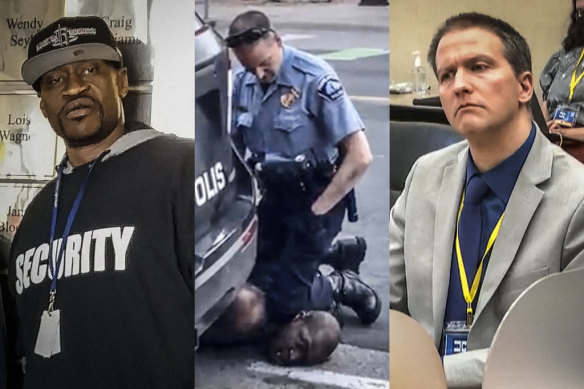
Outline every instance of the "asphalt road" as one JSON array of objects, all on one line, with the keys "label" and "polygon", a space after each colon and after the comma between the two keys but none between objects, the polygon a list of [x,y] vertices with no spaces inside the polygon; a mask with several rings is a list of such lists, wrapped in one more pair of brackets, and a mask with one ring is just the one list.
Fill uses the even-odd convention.
[{"label": "asphalt road", "polygon": [[[368,249],[365,261],[361,267],[361,277],[374,288],[382,299],[383,309],[379,319],[372,326],[362,326],[348,308],[343,310],[348,314],[343,331],[343,343],[332,356],[331,360],[320,366],[308,369],[282,369],[266,364],[262,355],[252,347],[239,347],[220,350],[212,349],[200,349],[196,356],[195,376],[197,388],[370,388],[389,388],[388,356],[389,336],[388,312],[389,280],[388,246],[389,200],[389,102],[388,96],[389,78],[389,39],[387,26],[388,14],[387,7],[357,7],[358,2],[348,2],[338,6],[321,4],[293,3],[266,6],[263,10],[269,15],[286,43],[324,57],[335,69],[364,122],[374,158],[371,166],[356,188],[360,220],[356,223],[346,223],[339,237],[361,235],[367,239]],[[218,31],[223,34],[230,19],[247,8],[250,2],[223,1],[210,8],[210,18],[215,20]]]}]

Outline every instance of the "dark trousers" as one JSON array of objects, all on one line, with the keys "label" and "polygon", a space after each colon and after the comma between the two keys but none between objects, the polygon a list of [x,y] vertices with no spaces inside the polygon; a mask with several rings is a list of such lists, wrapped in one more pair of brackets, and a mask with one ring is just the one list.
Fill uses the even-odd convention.
[{"label": "dark trousers", "polygon": [[318,268],[336,235],[340,232],[345,212],[345,207],[342,201],[326,214],[321,216],[314,215],[310,208],[314,198],[298,196],[291,193],[282,193],[264,196],[258,207],[259,226],[258,239],[258,252],[255,266],[249,281],[261,289],[266,293],[266,305],[269,321],[283,323],[291,321],[297,313],[303,310],[327,310],[331,307],[333,291],[331,285],[319,272]]}]

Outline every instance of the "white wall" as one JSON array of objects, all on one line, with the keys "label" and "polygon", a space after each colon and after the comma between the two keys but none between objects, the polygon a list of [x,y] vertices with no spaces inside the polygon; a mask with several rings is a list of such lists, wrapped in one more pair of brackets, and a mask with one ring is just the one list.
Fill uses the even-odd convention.
[{"label": "white wall", "polygon": [[154,73],[151,123],[152,127],[163,132],[171,132],[183,137],[194,138],[194,14],[194,0],[175,0],[171,2],[163,0],[153,0],[150,19],[150,36],[154,51]]}]

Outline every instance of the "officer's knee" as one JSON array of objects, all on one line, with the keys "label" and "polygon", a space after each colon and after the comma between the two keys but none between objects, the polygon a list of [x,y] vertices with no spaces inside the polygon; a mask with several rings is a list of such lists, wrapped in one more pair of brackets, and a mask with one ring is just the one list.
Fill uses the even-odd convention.
[{"label": "officer's knee", "polygon": [[206,345],[225,345],[252,340],[257,335],[258,335],[265,324],[266,318],[264,302],[264,293],[259,289],[251,285],[246,285],[240,290],[231,304],[212,326],[204,333],[200,340],[201,344]]}]

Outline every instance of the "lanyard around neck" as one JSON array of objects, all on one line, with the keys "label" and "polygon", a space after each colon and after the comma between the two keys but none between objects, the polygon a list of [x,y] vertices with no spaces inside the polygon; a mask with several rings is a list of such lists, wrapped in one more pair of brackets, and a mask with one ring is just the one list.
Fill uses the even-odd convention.
[{"label": "lanyard around neck", "polygon": [[571,102],[573,97],[574,91],[576,87],[584,76],[584,71],[581,72],[579,76],[576,77],[577,72],[581,62],[584,57],[584,49],[583,49],[580,56],[573,73],[571,79],[570,85],[570,89],[569,102]]},{"label": "lanyard around neck", "polygon": [[474,277],[473,282],[470,288],[469,287],[467,275],[465,269],[460,246],[459,237],[459,225],[460,217],[462,212],[465,195],[465,190],[463,190],[462,199],[461,199],[457,217],[455,242],[457,259],[464,300],[467,304],[467,315],[466,322],[467,326],[473,325],[472,324],[474,316],[472,305],[477,293],[482,273],[484,261],[491,249],[498,235],[501,223],[502,223],[504,212],[501,215],[498,221],[490,235],[486,248]]},{"label": "lanyard around neck", "polygon": [[[54,297],[56,293],[57,281],[61,264],[70,230],[77,213],[85,192],[89,177],[94,168],[108,152],[105,152],[98,158],[90,163],[87,172],[75,199],[71,210],[68,215],[67,220],[58,250],[58,253],[55,259],[48,261],[52,275],[49,310],[52,310],[52,306],[54,302]],[[49,253],[52,258],[54,243],[60,193],[60,189],[62,182],[63,171],[67,161],[66,158],[57,168],[57,177],[55,187],[50,232],[50,240]]]}]

